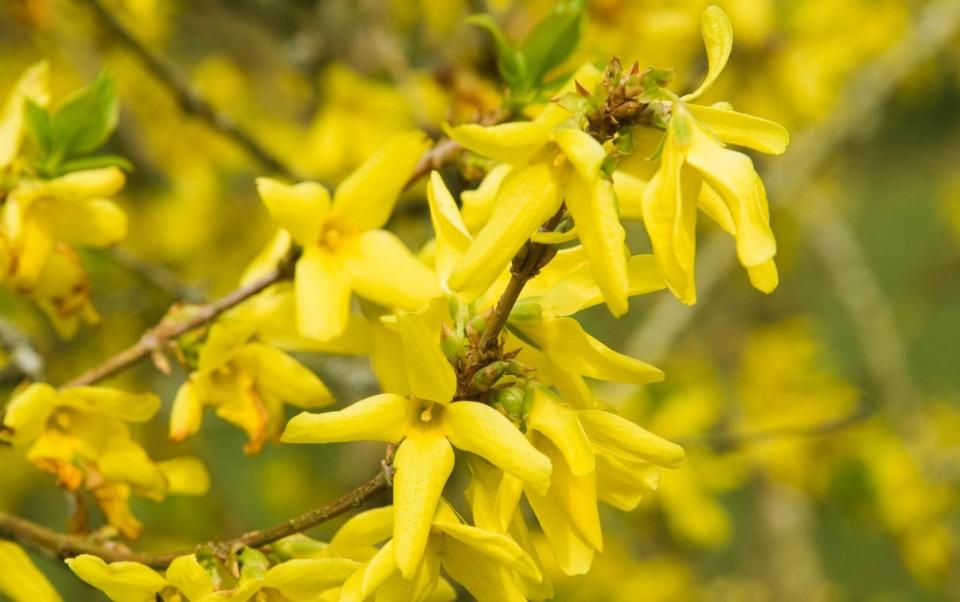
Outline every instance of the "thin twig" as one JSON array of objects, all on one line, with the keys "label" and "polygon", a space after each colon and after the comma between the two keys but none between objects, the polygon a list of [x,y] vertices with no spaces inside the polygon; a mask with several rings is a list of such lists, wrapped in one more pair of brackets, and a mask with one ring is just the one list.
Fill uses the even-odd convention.
[{"label": "thin twig", "polygon": [[136,343],[67,382],[63,386],[67,387],[91,385],[130,367],[164,347],[166,343],[213,320],[221,314],[288,276],[290,270],[285,264],[274,269],[257,279],[210,303],[192,308],[189,316],[182,320],[174,320],[164,319],[154,327],[146,331]]},{"label": "thin twig", "polygon": [[169,63],[158,54],[146,46],[99,0],[76,0],[87,5],[97,17],[103,26],[138,58],[155,78],[170,90],[184,111],[200,118],[214,129],[233,141],[269,170],[292,179],[301,179],[296,172],[264,147],[248,132],[235,123],[233,119],[217,110],[204,98],[194,91],[185,78],[178,73]]},{"label": "thin twig", "polygon": [[387,476],[383,471],[348,493],[324,505],[269,528],[250,532],[233,539],[199,545],[193,550],[156,554],[134,551],[117,542],[98,542],[81,536],[59,533],[22,518],[0,512],[0,538],[15,541],[25,546],[57,558],[68,558],[83,554],[95,555],[108,562],[125,561],[137,562],[159,569],[165,569],[175,558],[203,550],[208,550],[224,556],[243,547],[258,548],[268,545],[290,535],[304,531],[330,520],[354,508],[358,508],[377,495],[387,490]]}]

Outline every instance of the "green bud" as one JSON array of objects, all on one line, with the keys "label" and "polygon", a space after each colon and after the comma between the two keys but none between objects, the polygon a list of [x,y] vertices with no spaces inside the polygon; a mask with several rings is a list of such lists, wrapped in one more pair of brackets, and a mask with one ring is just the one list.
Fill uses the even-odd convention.
[{"label": "green bud", "polygon": [[525,414],[525,392],[521,389],[517,387],[511,387],[498,390],[494,396],[494,404],[500,406],[508,416],[516,420],[522,419]]},{"label": "green bud", "polygon": [[539,321],[542,317],[542,310],[540,305],[536,300],[530,299],[521,299],[515,304],[510,313],[509,320],[515,322],[522,322]]},{"label": "green bud", "polygon": [[496,383],[505,373],[509,367],[509,362],[497,361],[489,364],[474,374],[473,379],[474,386],[480,391],[487,391],[493,388]]},{"label": "green bud", "polygon": [[485,330],[487,322],[485,317],[482,315],[476,315],[471,318],[469,322],[469,326],[476,332],[482,332]]},{"label": "green bud", "polygon": [[281,558],[285,560],[297,558],[323,558],[329,555],[329,544],[311,538],[305,535],[299,533],[284,538],[271,545],[272,550]]},{"label": "green bud", "polygon": [[467,342],[465,337],[446,324],[441,324],[441,349],[448,360],[452,362],[462,354],[466,347]]}]

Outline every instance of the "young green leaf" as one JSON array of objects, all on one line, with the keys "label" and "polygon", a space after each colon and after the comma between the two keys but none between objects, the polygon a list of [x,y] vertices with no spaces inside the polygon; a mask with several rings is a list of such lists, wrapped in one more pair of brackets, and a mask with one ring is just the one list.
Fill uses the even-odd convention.
[{"label": "young green leaf", "polygon": [[583,0],[572,0],[557,3],[551,13],[538,23],[524,41],[521,51],[528,73],[529,79],[534,86],[540,83],[547,73],[568,58],[577,46],[582,32],[583,15],[585,4]]},{"label": "young green leaf", "polygon": [[26,132],[29,139],[37,148],[42,156],[50,153],[51,147],[51,136],[49,116],[44,108],[27,97],[24,107],[24,119],[26,127]]},{"label": "young green leaf", "polygon": [[50,130],[54,148],[64,157],[73,157],[91,152],[104,144],[116,127],[118,116],[118,103],[116,82],[102,71],[90,84],[74,92],[59,107],[50,120]]},{"label": "young green leaf", "polygon": [[125,158],[117,155],[107,154],[102,154],[65,161],[60,167],[60,173],[67,173],[77,171],[102,168],[107,167],[117,167],[127,172],[132,172],[134,168],[131,162]]},{"label": "young green leaf", "polygon": [[489,31],[494,41],[498,56],[498,71],[512,91],[525,89],[529,82],[523,56],[514,49],[492,16],[488,14],[476,14],[467,18],[467,23],[475,25]]}]

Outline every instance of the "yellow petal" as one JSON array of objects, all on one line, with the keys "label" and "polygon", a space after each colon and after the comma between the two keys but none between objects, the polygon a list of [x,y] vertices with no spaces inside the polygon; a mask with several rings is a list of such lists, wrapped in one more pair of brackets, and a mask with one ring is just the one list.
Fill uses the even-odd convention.
[{"label": "yellow petal", "polygon": [[13,602],[60,602],[61,598],[42,573],[38,570],[30,559],[18,545],[10,542],[0,541],[0,595],[6,596]]},{"label": "yellow petal", "polygon": [[71,570],[82,580],[105,593],[113,602],[154,602],[156,594],[166,586],[166,580],[153,570],[142,564],[131,562],[116,562],[109,565],[97,557],[85,554],[65,561]]},{"label": "yellow petal", "polygon": [[445,542],[442,560],[443,568],[453,579],[461,585],[479,602],[525,602],[526,599],[517,584],[512,574],[503,566],[469,546],[456,540],[449,539]]},{"label": "yellow petal", "polygon": [[337,188],[334,194],[332,217],[337,223],[359,231],[379,228],[386,223],[402,190],[420,159],[431,144],[422,132],[413,131],[396,135],[346,178]]},{"label": "yellow petal", "polygon": [[376,597],[376,602],[412,602],[423,601],[436,587],[438,581],[440,568],[440,558],[437,550],[432,546],[428,546],[414,574],[410,579],[406,579],[400,574],[396,572],[389,577],[377,588]]},{"label": "yellow petal", "polygon": [[769,224],[769,210],[764,188],[750,158],[741,153],[725,149],[691,120],[691,148],[687,159],[692,167],[696,168],[715,191],[719,193],[726,203],[736,224],[737,252],[740,262],[746,266],[757,265],[770,259],[776,254],[776,242]]},{"label": "yellow petal", "polygon": [[627,311],[627,293],[628,285],[627,262],[628,252],[625,246],[625,233],[617,213],[617,203],[611,182],[602,178],[595,179],[589,186],[582,178],[572,177],[569,183],[566,195],[567,207],[573,217],[591,269],[611,313],[618,317]]},{"label": "yellow petal", "polygon": [[379,394],[354,403],[342,410],[317,414],[304,412],[291,419],[287,425],[281,439],[284,443],[326,443],[369,440],[396,443],[400,441],[419,414],[419,405],[404,397],[393,394]]},{"label": "yellow petal", "polygon": [[435,588],[424,600],[424,602],[454,602],[458,597],[455,589],[448,580],[442,577],[440,577]]},{"label": "yellow petal", "polygon": [[709,127],[712,132],[725,143],[748,147],[761,152],[773,154],[782,154],[789,143],[789,134],[785,128],[775,122],[759,117],[713,106],[687,105],[687,108],[693,116]]},{"label": "yellow petal", "polygon": [[395,307],[408,310],[418,310],[432,298],[441,294],[435,274],[424,264],[417,259],[395,235],[384,230],[370,230],[361,234],[350,249],[345,266],[350,275],[351,285],[357,294],[386,307]]},{"label": "yellow petal", "polygon": [[169,436],[172,441],[179,442],[196,433],[201,426],[203,414],[203,401],[200,397],[197,388],[191,379],[184,383],[179,389],[172,405],[169,429]]},{"label": "yellow petal", "polygon": [[327,341],[342,334],[346,329],[350,312],[350,278],[340,263],[331,255],[315,246],[304,247],[303,255],[297,262],[295,272],[295,287],[298,328],[301,335],[323,341]]},{"label": "yellow petal", "polygon": [[127,234],[127,216],[117,204],[107,199],[91,199],[81,201],[61,203],[56,204],[52,211],[47,212],[50,222],[50,226],[56,238],[72,245],[93,247],[97,248],[109,246],[125,238]]},{"label": "yellow petal", "polygon": [[578,420],[576,412],[562,405],[553,393],[544,387],[535,384],[534,389],[533,405],[525,418],[528,428],[540,432],[560,450],[572,474],[580,476],[593,471],[595,467],[594,453],[589,441]]},{"label": "yellow petal", "polygon": [[342,525],[330,541],[330,546],[336,550],[339,555],[346,555],[350,551],[362,547],[377,545],[391,537],[394,518],[394,511],[393,506],[385,506],[360,513],[355,515]]},{"label": "yellow petal", "polygon": [[24,445],[34,440],[45,429],[47,421],[57,403],[57,391],[49,385],[44,383],[36,383],[30,385],[25,389],[15,394],[6,407],[2,417],[2,427],[0,431],[3,440],[9,441],[15,445]]},{"label": "yellow petal", "polygon": [[661,471],[661,467],[645,462],[639,462],[627,460],[608,454],[598,454],[597,459],[598,496],[602,501],[624,511],[633,511],[647,494],[657,489]]},{"label": "yellow petal", "polygon": [[263,586],[277,590],[290,600],[310,600],[319,592],[340,585],[360,566],[359,562],[343,558],[321,558],[317,559],[293,559],[274,566],[267,571],[263,580]]},{"label": "yellow petal", "polygon": [[98,459],[98,470],[108,482],[125,483],[136,487],[140,494],[158,501],[163,499],[168,492],[168,483],[159,469],[141,446],[129,438],[129,434],[125,430],[116,433],[105,441],[103,450]]},{"label": "yellow petal", "polygon": [[579,413],[580,422],[594,446],[614,455],[630,460],[651,462],[666,467],[676,467],[683,461],[685,454],[683,448],[644,429],[630,421],[613,413],[597,410],[584,410]]},{"label": "yellow petal", "polygon": [[541,124],[534,122],[511,122],[490,126],[483,126],[476,124],[469,124],[452,127],[445,124],[444,131],[451,139],[472,152],[502,163],[518,164],[526,161],[543,148],[549,139],[549,130]]},{"label": "yellow petal", "polygon": [[557,211],[561,202],[556,175],[547,163],[536,163],[512,171],[499,188],[497,201],[489,221],[480,232],[449,278],[449,284],[452,289],[474,298],[484,293],[505,269],[515,254],[535,231]]},{"label": "yellow petal", "polygon": [[209,489],[209,475],[204,464],[199,459],[191,457],[182,457],[156,463],[156,467],[162,474],[167,482],[167,488],[170,493],[195,496],[204,495]]},{"label": "yellow petal", "polygon": [[481,456],[508,473],[528,483],[537,490],[546,491],[549,485],[551,468],[549,460],[534,448],[513,424],[502,414],[485,404],[467,401],[451,403],[443,409],[442,418],[443,429],[450,441],[455,447]]},{"label": "yellow petal", "polygon": [[430,183],[427,190],[431,219],[437,243],[435,269],[440,282],[445,285],[450,273],[472,242],[472,238],[461,217],[457,205],[438,172],[432,171],[430,178]]},{"label": "yellow petal", "polygon": [[330,195],[326,188],[315,182],[305,182],[294,185],[288,185],[269,178],[261,177],[256,180],[259,195],[274,221],[282,228],[289,232],[298,243],[305,246],[317,244],[324,223],[330,210]]},{"label": "yellow petal", "polygon": [[[588,265],[584,264],[557,282],[541,297],[537,300],[545,316],[567,316],[602,302],[603,296]],[[627,261],[628,297],[640,295],[664,289],[666,284],[656,259],[653,255],[634,255]]]},{"label": "yellow petal", "polygon": [[459,523],[445,522],[436,522],[435,527],[446,535],[470,547],[500,564],[536,581],[540,581],[542,577],[539,570],[531,557],[512,539],[506,535]]},{"label": "yellow petal", "polygon": [[37,189],[36,194],[49,195],[64,200],[83,200],[98,197],[108,197],[112,196],[121,190],[125,183],[125,174],[117,167],[106,167],[72,172],[49,181],[44,182],[42,186]]},{"label": "yellow petal", "polygon": [[625,355],[616,352],[585,332],[580,324],[574,318],[562,317],[516,326],[539,345],[548,358],[562,368],[574,373],[598,379],[639,384],[661,381],[664,376],[662,371],[650,365]]},{"label": "yellow petal", "polygon": [[749,277],[753,286],[764,293],[770,293],[777,288],[779,281],[776,265],[773,259],[767,261],[756,265],[747,267]]},{"label": "yellow petal", "polygon": [[643,219],[642,204],[643,192],[649,182],[625,171],[618,169],[612,176],[614,189],[618,202],[619,214],[622,219],[641,221]]},{"label": "yellow petal", "polygon": [[[586,63],[579,67],[572,77],[567,81],[558,93],[574,92],[577,84],[590,91],[603,80],[603,73],[590,63]],[[548,102],[533,121],[547,128],[552,128],[561,124],[572,116],[571,112],[554,102]]]},{"label": "yellow petal", "polygon": [[545,441],[540,437],[535,437],[536,445],[553,463],[554,471],[550,489],[547,495],[559,507],[578,534],[597,552],[603,552],[602,532],[597,501],[597,483],[596,474],[593,470],[580,475],[574,475],[561,452],[550,441]]},{"label": "yellow petal", "polygon": [[0,113],[0,169],[4,168],[13,162],[18,152],[23,134],[24,107],[27,98],[44,107],[49,99],[48,85],[49,73],[49,65],[45,60],[32,65],[20,76]]},{"label": "yellow petal", "polygon": [[470,233],[477,233],[487,222],[494,207],[500,185],[513,168],[511,165],[500,163],[490,170],[475,190],[465,190],[460,195],[462,204],[461,211],[464,223]]},{"label": "yellow petal", "polygon": [[373,328],[372,337],[372,349],[370,357],[371,368],[384,392],[407,395],[412,390],[407,376],[406,361],[398,361],[397,349],[402,349],[402,344],[399,334],[385,327],[379,325]]},{"label": "yellow petal", "polygon": [[303,408],[320,408],[333,402],[332,394],[316,374],[293,358],[272,346],[261,343],[250,343],[244,349],[256,358],[256,364],[258,388],[262,395],[274,399]]},{"label": "yellow petal", "polygon": [[415,313],[400,312],[397,316],[397,324],[402,344],[404,362],[411,391],[417,398],[446,404],[453,399],[457,386],[457,378],[453,367],[445,357],[440,347],[440,332],[431,331],[423,317]]},{"label": "yellow petal", "polygon": [[721,8],[715,5],[710,5],[702,12],[701,31],[706,50],[708,62],[708,73],[703,83],[693,92],[684,96],[683,100],[688,101],[699,97],[706,89],[710,87],[723,70],[726,64],[732,49],[733,39],[732,26],[727,16]]},{"label": "yellow petal", "polygon": [[221,320],[212,326],[198,358],[198,369],[204,371],[212,371],[222,366],[232,358],[235,352],[251,338],[255,332],[253,325],[244,322],[229,320]]},{"label": "yellow petal", "polygon": [[394,459],[395,474],[393,490],[394,496],[394,553],[397,565],[402,575],[408,579],[414,575],[426,548],[432,522],[443,489],[454,465],[453,449],[441,430],[436,428],[420,428],[411,430],[399,447]]},{"label": "yellow petal", "polygon": [[159,409],[161,403],[159,397],[151,393],[136,394],[113,388],[97,386],[67,387],[60,392],[58,404],[67,406],[129,422],[145,422],[151,419]]},{"label": "yellow petal", "polygon": [[698,208],[706,214],[712,219],[725,231],[730,234],[735,235],[736,231],[736,224],[728,206],[725,202],[708,183],[704,183],[701,188],[697,204]]},{"label": "yellow petal", "polygon": [[164,573],[168,583],[185,595],[189,601],[198,600],[210,594],[214,591],[214,584],[212,578],[197,560],[195,554],[175,558]]},{"label": "yellow petal", "polygon": [[584,538],[570,521],[568,516],[555,499],[548,495],[542,495],[532,491],[527,491],[526,496],[544,533],[548,540],[561,569],[566,575],[581,575],[589,572],[594,556],[594,549]]},{"label": "yellow petal", "polygon": [[600,176],[601,167],[606,157],[606,152],[598,141],[585,132],[577,128],[560,128],[553,132],[554,140],[573,165],[583,182],[591,183]]},{"label": "yellow petal", "polygon": [[[292,245],[292,237],[288,231],[280,229],[268,243],[245,268],[240,281],[242,285],[248,284],[272,272],[287,255]],[[255,297],[253,301],[244,304],[239,307],[245,309],[251,302],[255,304],[260,297]],[[274,285],[269,290],[281,285]]]}]

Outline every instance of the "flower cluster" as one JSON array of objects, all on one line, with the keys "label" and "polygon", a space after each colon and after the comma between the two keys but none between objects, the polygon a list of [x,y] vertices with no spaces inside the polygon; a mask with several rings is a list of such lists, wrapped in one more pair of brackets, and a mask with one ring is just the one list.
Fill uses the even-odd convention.
[{"label": "flower cluster", "polygon": [[[161,574],[143,565],[84,556],[67,561],[79,577],[120,602],[154,600],[451,600],[455,596],[449,577],[481,601],[545,599],[553,592],[544,566],[555,565],[566,575],[586,574],[604,546],[599,503],[630,511],[657,487],[660,471],[681,465],[684,449],[619,415],[615,407],[595,397],[587,379],[644,385],[664,378],[660,369],[616,351],[589,334],[574,315],[603,303],[616,318],[628,312],[630,297],[668,289],[684,303],[695,302],[694,265],[698,208],[736,237],[738,256],[756,287],[768,292],[778,284],[765,190],[749,158],[726,144],[779,154],[788,142],[783,127],[724,106],[692,104],[719,76],[731,52],[731,25],[721,10],[710,6],[702,16],[709,70],[699,89],[682,97],[668,90],[669,73],[653,69],[624,71],[616,59],[604,72],[583,66],[553,102],[523,107],[530,120],[445,126],[447,135],[490,169],[482,183],[456,200],[439,172],[430,172],[426,190],[434,238],[418,256],[384,226],[429,145],[421,132],[397,134],[331,192],[316,181],[290,184],[267,178],[257,180],[258,194],[280,231],[243,276],[246,283],[278,265],[292,265],[292,282],[280,282],[227,315],[193,341],[181,341],[180,360],[190,373],[173,402],[169,435],[177,442],[199,431],[205,406],[248,434],[247,453],[257,453],[270,438],[289,444],[377,441],[387,443],[393,504],[351,518],[328,544],[297,536],[263,549],[228,550],[226,556],[184,555]],[[95,495],[110,523],[132,538],[140,529],[124,505],[130,492],[157,498],[205,480],[181,475],[185,464],[153,463],[130,437],[124,422],[146,420],[156,412],[160,400],[103,388],[63,388],[34,384],[15,396],[2,423],[13,443],[31,445],[28,456],[72,491],[85,487]],[[13,283],[53,262],[55,242],[92,246],[108,244],[122,235],[122,213],[104,199],[122,186],[122,173],[111,167],[16,183],[5,201],[6,255]],[[383,391],[334,411],[301,413],[283,425],[285,403],[314,411],[334,401],[319,377],[278,348],[367,354]],[[632,253],[621,219],[643,219],[653,253]],[[535,522],[549,546],[534,547],[531,529]],[[465,483],[466,508],[456,509],[458,483]]]}]

